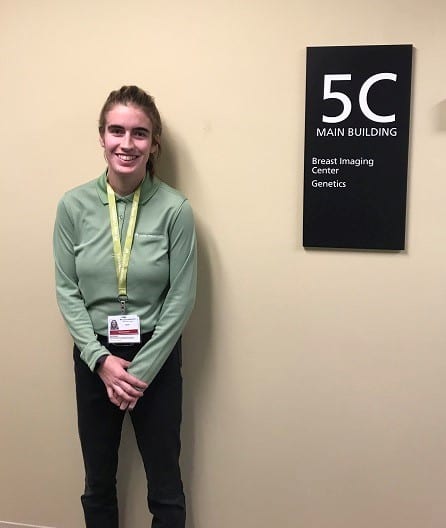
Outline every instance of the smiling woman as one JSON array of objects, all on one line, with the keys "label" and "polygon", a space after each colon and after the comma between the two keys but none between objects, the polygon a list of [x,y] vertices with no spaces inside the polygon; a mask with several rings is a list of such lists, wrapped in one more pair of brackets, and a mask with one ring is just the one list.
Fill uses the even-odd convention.
[{"label": "smiling woman", "polygon": [[157,143],[152,141],[152,126],[150,118],[139,108],[132,105],[117,104],[107,113],[105,126],[100,138],[108,165],[108,181],[118,194],[125,195],[135,190],[143,179],[146,173],[146,168],[150,155],[157,152]]},{"label": "smiling woman", "polygon": [[150,486],[148,493],[148,503],[153,516],[153,525],[168,528],[183,528],[185,521],[185,502],[179,466],[182,386],[181,367],[181,334],[194,304],[196,281],[196,249],[193,216],[189,203],[180,193],[154,177],[156,159],[160,153],[161,119],[152,97],[135,86],[125,86],[110,94],[100,114],[99,133],[108,167],[99,178],[67,192],[59,203],[54,232],[54,252],[56,267],[56,285],[58,304],[74,341],[74,357],[79,433],[86,472],[85,489],[82,500],[87,528],[118,528],[118,512],[116,490],[116,474],[121,430],[125,411],[129,411]]}]

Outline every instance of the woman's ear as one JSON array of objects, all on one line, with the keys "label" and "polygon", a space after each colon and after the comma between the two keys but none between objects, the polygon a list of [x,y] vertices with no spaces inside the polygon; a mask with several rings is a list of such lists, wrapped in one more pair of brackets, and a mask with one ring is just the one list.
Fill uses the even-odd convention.
[{"label": "woman's ear", "polygon": [[102,147],[106,146],[104,145],[104,141],[101,135],[99,138],[99,140],[101,147]]},{"label": "woman's ear", "polygon": [[153,138],[154,140],[151,147],[150,152],[152,154],[158,155],[159,153],[159,149],[160,137],[158,136],[156,136]]}]

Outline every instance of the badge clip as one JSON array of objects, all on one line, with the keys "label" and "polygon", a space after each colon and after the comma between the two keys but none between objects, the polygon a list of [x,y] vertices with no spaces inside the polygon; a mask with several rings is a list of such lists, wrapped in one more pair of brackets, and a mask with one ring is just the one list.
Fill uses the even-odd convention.
[{"label": "badge clip", "polygon": [[126,303],[128,300],[128,296],[126,295],[120,295],[118,298],[121,308],[121,314],[124,315],[126,314]]}]

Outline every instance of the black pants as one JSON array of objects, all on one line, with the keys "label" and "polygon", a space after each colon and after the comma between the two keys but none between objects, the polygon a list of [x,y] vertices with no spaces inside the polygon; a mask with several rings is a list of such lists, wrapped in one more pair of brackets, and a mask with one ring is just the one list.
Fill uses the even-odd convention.
[{"label": "black pants", "polygon": [[[130,413],[132,423],[146,473],[148,488],[148,506],[153,516],[152,528],[185,528],[185,501],[179,466],[182,392],[181,359],[181,338],[158,374]],[[80,351],[74,346],[74,360],[79,432],[85,468],[85,491],[81,498],[87,528],[119,528],[116,486],[116,475],[118,463],[118,455],[124,412],[109,401],[105,387],[99,376],[91,371],[80,358]],[[144,335],[141,344],[129,346],[106,345],[108,349],[112,354],[131,361],[141,347],[152,336]],[[105,344],[106,338],[98,337]]]}]

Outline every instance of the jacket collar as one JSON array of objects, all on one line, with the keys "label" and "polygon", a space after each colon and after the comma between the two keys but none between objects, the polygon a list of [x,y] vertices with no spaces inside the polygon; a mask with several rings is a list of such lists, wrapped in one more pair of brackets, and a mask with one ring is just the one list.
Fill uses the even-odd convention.
[{"label": "jacket collar", "polygon": [[[156,192],[159,188],[160,182],[156,177],[151,177],[148,170],[146,175],[141,185],[141,192],[139,204],[145,204]],[[105,170],[97,180],[96,187],[99,197],[101,201],[104,205],[108,205],[107,186],[107,170]],[[132,199],[134,193],[123,199]]]}]

